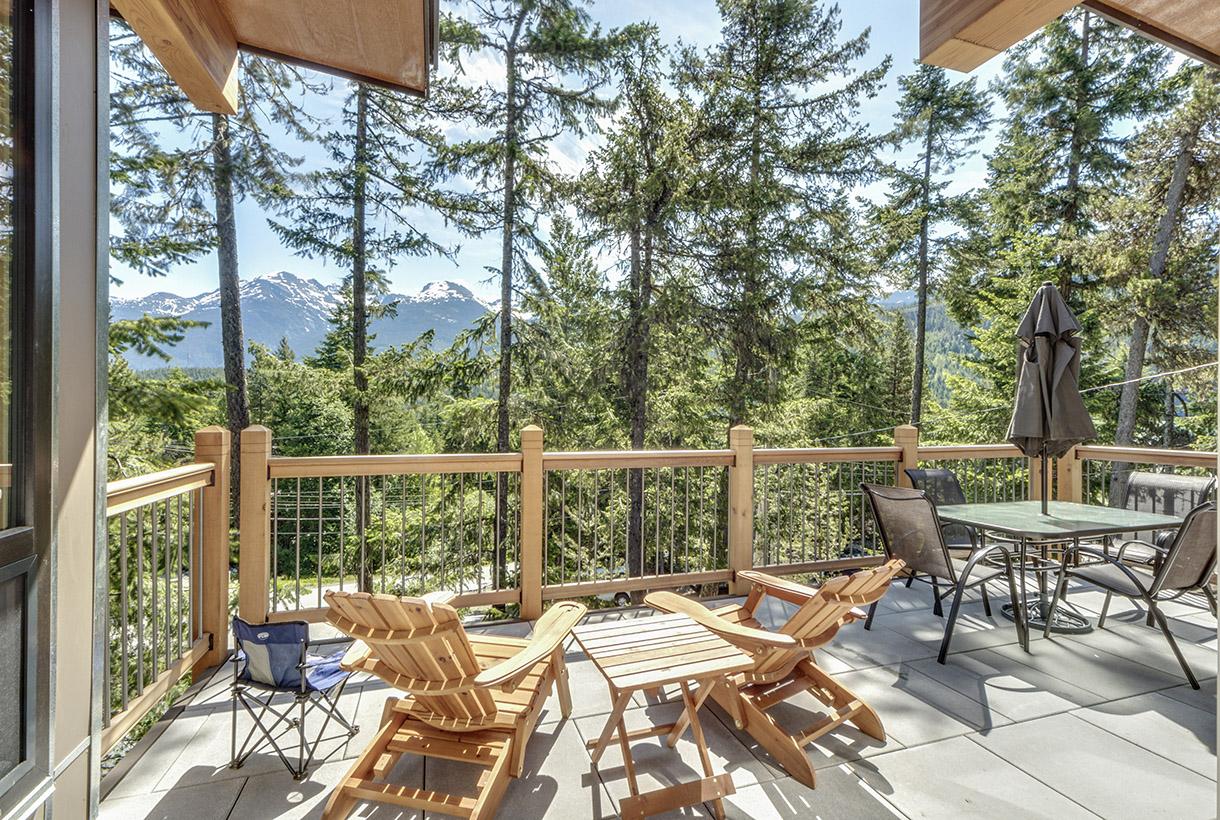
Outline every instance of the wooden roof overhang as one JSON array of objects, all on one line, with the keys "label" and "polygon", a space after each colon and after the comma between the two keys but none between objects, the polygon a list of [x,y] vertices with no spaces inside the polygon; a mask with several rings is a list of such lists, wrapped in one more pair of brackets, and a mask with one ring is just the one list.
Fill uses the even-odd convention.
[{"label": "wooden roof overhang", "polygon": [[1086,7],[1117,23],[1124,25],[1206,63],[1220,66],[1220,0],[920,0],[920,62],[963,71],[972,70],[1077,5]]},{"label": "wooden roof overhang", "polygon": [[429,71],[436,63],[439,15],[438,0],[110,0],[111,11],[127,21],[195,105],[206,111],[228,114],[236,113],[238,97],[238,52],[246,51],[424,97],[428,91]]}]

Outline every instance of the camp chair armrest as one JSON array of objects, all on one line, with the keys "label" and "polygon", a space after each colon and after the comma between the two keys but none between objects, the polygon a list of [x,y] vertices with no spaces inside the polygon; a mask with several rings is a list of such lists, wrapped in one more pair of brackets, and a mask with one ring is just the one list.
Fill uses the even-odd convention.
[{"label": "camp chair armrest", "polygon": [[801,584],[761,572],[753,570],[743,570],[736,573],[737,578],[747,580],[753,585],[761,588],[764,593],[796,605],[802,605],[817,594],[817,590]]},{"label": "camp chair armrest", "polygon": [[530,641],[521,651],[509,658],[484,670],[473,678],[474,687],[487,687],[500,686],[512,691],[535,665],[549,657],[556,649],[560,648],[573,629],[585,615],[587,608],[577,602],[562,601],[553,605],[536,623]]},{"label": "camp chair armrest", "polygon": [[744,626],[734,623],[714,614],[700,603],[683,597],[671,592],[654,592],[645,597],[645,603],[657,611],[685,615],[735,646],[756,653],[768,648],[785,649],[796,649],[799,645],[795,639],[788,635]]}]

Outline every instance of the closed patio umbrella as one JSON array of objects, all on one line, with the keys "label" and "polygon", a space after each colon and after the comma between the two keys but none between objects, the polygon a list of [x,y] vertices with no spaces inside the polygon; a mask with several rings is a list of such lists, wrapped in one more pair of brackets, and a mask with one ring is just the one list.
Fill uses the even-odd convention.
[{"label": "closed patio umbrella", "polygon": [[1080,395],[1078,380],[1080,369],[1080,325],[1053,283],[1043,282],[1015,333],[1022,344],[1018,364],[1018,386],[1007,438],[1030,458],[1042,458],[1042,513],[1047,513],[1047,459],[1064,455],[1072,446],[1096,436],[1095,427]]}]

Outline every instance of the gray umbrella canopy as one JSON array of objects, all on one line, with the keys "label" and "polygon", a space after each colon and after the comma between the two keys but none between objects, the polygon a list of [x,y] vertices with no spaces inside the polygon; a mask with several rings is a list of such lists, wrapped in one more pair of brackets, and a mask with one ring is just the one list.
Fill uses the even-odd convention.
[{"label": "gray umbrella canopy", "polygon": [[1018,366],[1018,387],[1007,438],[1029,457],[1060,457],[1076,444],[1096,436],[1095,427],[1080,395],[1078,380],[1080,371],[1080,325],[1053,284],[1045,281],[1037,292],[1017,331],[1021,344]]}]

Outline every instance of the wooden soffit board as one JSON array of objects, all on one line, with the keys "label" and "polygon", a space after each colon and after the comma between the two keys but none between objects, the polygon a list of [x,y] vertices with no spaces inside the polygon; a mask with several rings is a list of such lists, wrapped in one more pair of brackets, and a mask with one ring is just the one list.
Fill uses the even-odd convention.
[{"label": "wooden soffit board", "polygon": [[1080,4],[1116,22],[1206,63],[1220,67],[1220,0],[1085,0]]},{"label": "wooden soffit board", "polygon": [[430,67],[435,63],[438,17],[437,0],[111,0],[111,7],[129,23],[187,95],[199,108],[220,113],[235,113],[237,104],[237,51],[244,50],[356,80],[369,82],[421,96],[427,92]]},{"label": "wooden soffit board", "polygon": [[1077,0],[920,0],[920,56],[921,62],[962,71],[971,71],[1077,5]]},{"label": "wooden soffit board", "polygon": [[922,62],[962,71],[970,71],[1013,45],[1078,4],[1200,60],[1220,66],[1220,0],[920,0],[920,53]]}]

